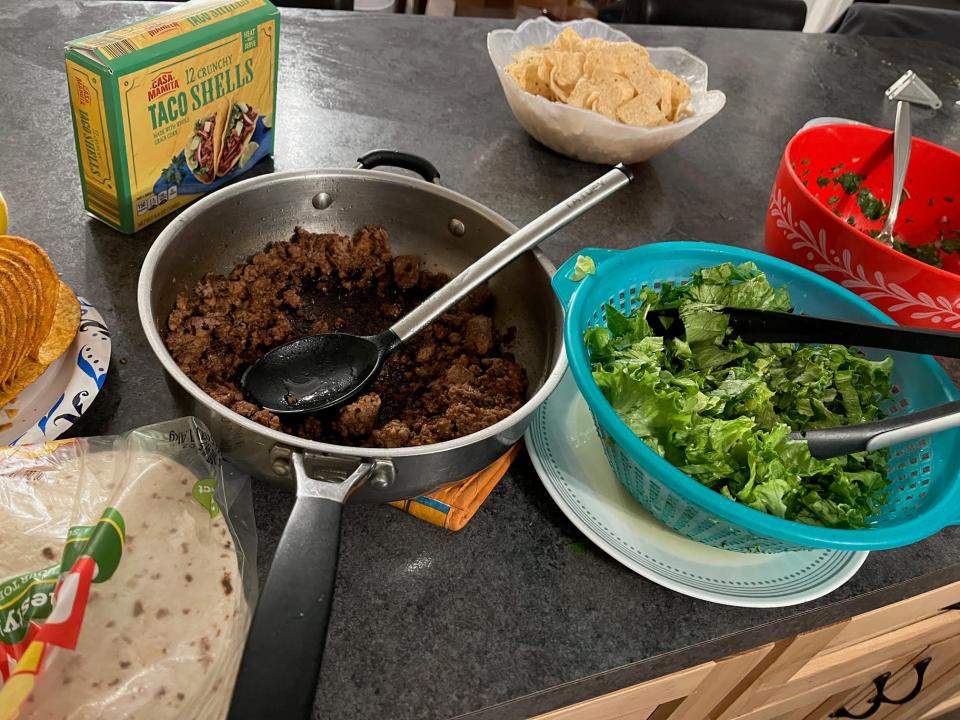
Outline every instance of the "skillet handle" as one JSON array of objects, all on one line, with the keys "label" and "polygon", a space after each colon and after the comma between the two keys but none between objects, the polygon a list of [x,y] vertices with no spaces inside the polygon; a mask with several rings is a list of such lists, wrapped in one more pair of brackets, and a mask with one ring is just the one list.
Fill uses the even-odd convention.
[{"label": "skillet handle", "polygon": [[297,498],[272,561],[249,631],[228,715],[229,720],[259,720],[272,717],[296,720],[311,718],[316,686],[322,659],[337,570],[342,506],[349,492],[368,477],[375,464],[363,463],[343,482],[336,484],[310,479],[304,470],[302,453],[293,452],[290,466],[297,483]]},{"label": "skillet handle", "polygon": [[440,185],[440,175],[436,167],[429,160],[414,154],[394,150],[378,149],[366,153],[357,159],[359,169],[373,169],[377,167],[386,166],[396,167],[417,173],[428,182]]}]

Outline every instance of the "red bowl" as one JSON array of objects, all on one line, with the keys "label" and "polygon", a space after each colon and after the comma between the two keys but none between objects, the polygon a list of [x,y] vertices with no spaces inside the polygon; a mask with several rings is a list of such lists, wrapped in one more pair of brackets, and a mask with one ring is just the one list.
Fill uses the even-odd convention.
[{"label": "red bowl", "polygon": [[[884,202],[890,202],[893,132],[868,126],[848,125],[823,125],[799,132],[787,145],[772,189],[765,230],[767,252],[813,270],[860,295],[904,325],[960,329],[960,274],[959,253],[941,254],[944,270],[933,267],[888,247],[864,232],[882,228],[884,217],[872,221],[862,214],[856,194],[848,194],[835,178],[849,171],[866,177],[861,184]],[[960,154],[914,137],[905,188],[907,193],[900,206],[896,233],[913,247],[938,239],[942,232],[953,233],[960,229]]]}]

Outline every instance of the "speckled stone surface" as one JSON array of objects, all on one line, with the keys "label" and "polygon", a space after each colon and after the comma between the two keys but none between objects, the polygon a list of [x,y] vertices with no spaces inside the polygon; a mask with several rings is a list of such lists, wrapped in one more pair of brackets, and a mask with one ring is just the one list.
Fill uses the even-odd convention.
[{"label": "speckled stone surface", "polygon": [[[346,509],[337,592],[316,705],[316,717],[345,719],[522,718],[819,625],[960,579],[960,531],[949,530],[913,547],[871,555],[857,577],[827,597],[795,609],[749,610],[712,605],[670,592],[630,572],[591,546],[579,553],[570,545],[582,538],[549,498],[523,454],[473,521],[458,535],[439,530],[385,506],[353,506]],[[395,147],[427,155],[440,169],[444,182],[521,224],[598,175],[600,169],[556,156],[528,138],[509,113],[485,49],[486,32],[506,23],[288,11],[283,13],[276,169],[349,166],[361,152],[377,147]],[[720,115],[668,153],[638,168],[636,183],[544,245],[556,263],[586,244],[622,247],[664,239],[693,238],[760,248],[767,198],[780,154],[790,135],[812,116],[844,116],[891,127],[894,111],[881,92],[908,67],[918,72],[945,101],[942,111],[913,110],[915,134],[960,149],[960,58],[946,47],[915,42],[747,31],[630,27],[626,32],[648,45],[681,45],[710,63],[710,84],[727,92],[728,104]],[[70,284],[99,307],[113,332],[113,359],[104,391],[73,431],[78,434],[110,434],[179,414],[140,330],[134,297],[139,267],[162,222],[130,238],[120,235],[83,215],[68,109],[62,52],[63,41],[142,17],[162,5],[21,0],[0,5],[0,188],[10,205],[12,231],[42,242]],[[255,486],[261,573],[266,568],[293,499],[270,486]]]}]

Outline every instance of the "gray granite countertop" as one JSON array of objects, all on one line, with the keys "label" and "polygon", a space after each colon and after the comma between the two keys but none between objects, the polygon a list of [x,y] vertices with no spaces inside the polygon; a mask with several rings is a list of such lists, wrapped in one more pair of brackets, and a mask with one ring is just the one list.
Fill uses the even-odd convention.
[{"label": "gray granite countertop", "polygon": [[[594,547],[578,553],[580,535],[548,497],[525,454],[521,456],[468,527],[457,535],[434,528],[386,506],[348,506],[345,515],[337,591],[316,704],[317,717],[343,719],[522,718],[832,621],[960,579],[960,531],[952,529],[911,547],[871,555],[857,576],[827,597],[799,607],[758,611],[713,605],[668,591],[627,570]],[[960,63],[954,50],[920,42],[731,30],[630,27],[627,32],[645,45],[681,45],[710,63],[710,85],[727,92],[727,106],[720,115],[670,151],[638,168],[635,184],[544,245],[554,262],[587,245],[623,247],[665,239],[694,238],[760,248],[767,199],[780,153],[791,134],[812,116],[843,116],[892,127],[893,109],[881,92],[908,67],[918,72],[945,101],[940,112],[914,109],[915,134],[960,149]],[[276,169],[349,166],[362,151],[393,146],[428,156],[440,168],[444,182],[520,224],[598,175],[598,168],[561,158],[531,141],[510,115],[485,50],[486,33],[504,22],[317,13],[283,11]],[[113,359],[104,392],[74,429],[77,434],[114,433],[179,414],[137,320],[135,290],[139,266],[163,222],[129,238],[83,215],[68,108],[62,42],[133,20],[162,5],[24,0],[0,5],[0,188],[10,204],[11,230],[43,243],[69,283],[101,309],[113,333]],[[262,571],[268,564],[293,499],[260,482],[254,487]]]}]

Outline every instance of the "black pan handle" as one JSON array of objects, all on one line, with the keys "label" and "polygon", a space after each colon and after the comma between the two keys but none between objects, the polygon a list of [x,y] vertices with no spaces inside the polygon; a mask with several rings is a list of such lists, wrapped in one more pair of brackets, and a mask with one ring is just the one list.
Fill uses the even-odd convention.
[{"label": "black pan handle", "polygon": [[363,463],[339,484],[310,479],[304,469],[302,453],[293,452],[290,459],[290,468],[297,483],[297,498],[275,553],[255,611],[244,650],[228,716],[228,720],[261,720],[265,718],[282,718],[286,720],[311,719],[317,680],[321,665],[337,570],[342,506],[349,493],[369,476],[376,464]]},{"label": "black pan handle", "polygon": [[723,311],[729,315],[734,332],[745,341],[765,342],[812,343],[849,345],[948,357],[960,358],[960,333],[953,332],[903,327],[881,323],[851,322],[783,312],[749,309],[727,308]]},{"label": "black pan handle", "polygon": [[436,167],[428,160],[418,155],[395,150],[377,149],[366,153],[357,159],[359,169],[372,169],[383,166],[396,167],[418,173],[425,181],[440,185],[440,174]]}]

